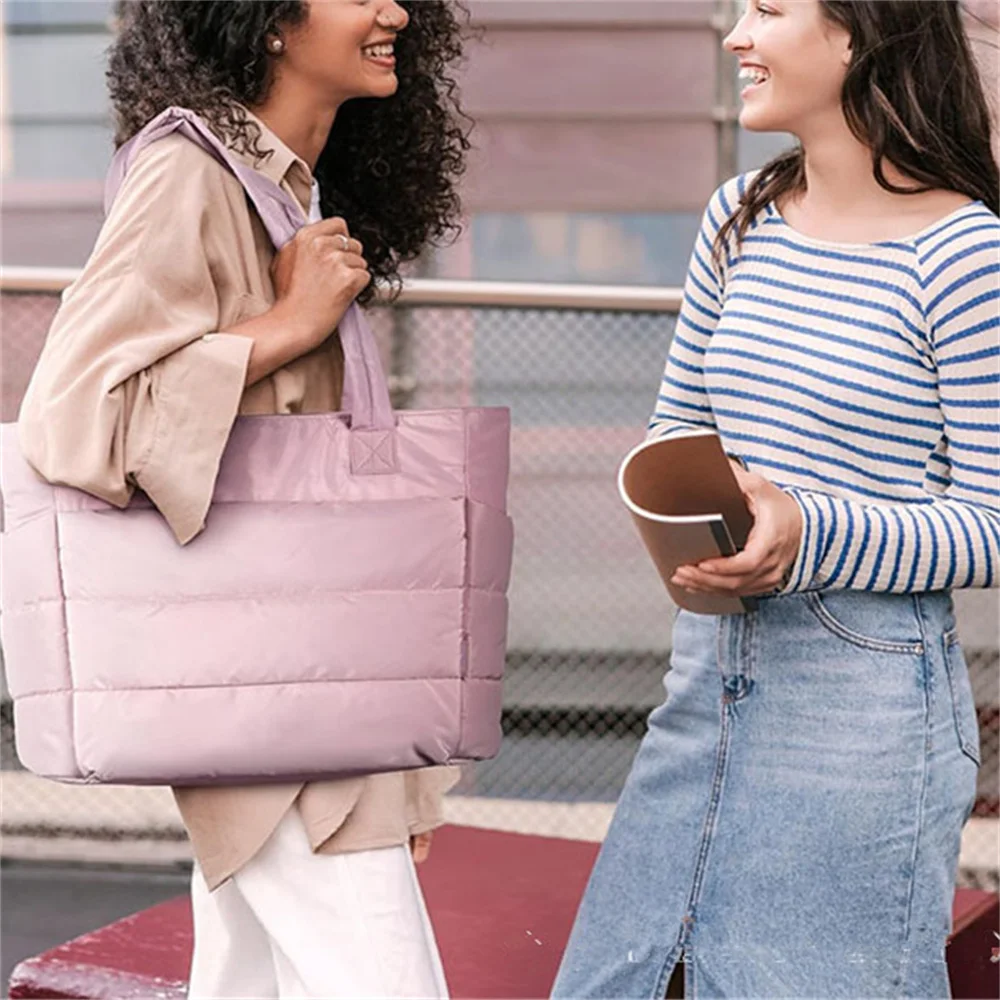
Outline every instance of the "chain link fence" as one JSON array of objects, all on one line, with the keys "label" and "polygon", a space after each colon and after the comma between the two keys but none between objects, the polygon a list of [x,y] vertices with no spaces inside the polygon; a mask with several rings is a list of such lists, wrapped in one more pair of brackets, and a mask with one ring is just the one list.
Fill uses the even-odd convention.
[{"label": "chain link fence", "polygon": [[[465,405],[509,405],[514,419],[510,505],[517,532],[503,726],[507,738],[497,759],[468,768],[449,802],[448,817],[459,822],[588,839],[601,839],[651,711],[661,700],[674,612],[616,494],[615,473],[622,455],[641,437],[676,317],[667,306],[650,311],[483,306],[474,308],[409,304],[405,298],[397,307],[377,309],[373,316],[398,406],[420,409]],[[168,845],[181,857],[184,836],[167,789],[61,787],[20,772],[13,750],[9,705],[3,707],[4,843],[25,849],[55,835],[105,843],[112,858],[124,842]],[[1000,718],[996,592],[957,594],[960,627],[979,713],[983,762],[977,803],[963,840],[962,882],[996,888],[1000,821]],[[57,303],[55,295],[4,293],[0,302],[3,348],[3,420],[11,421]]]}]

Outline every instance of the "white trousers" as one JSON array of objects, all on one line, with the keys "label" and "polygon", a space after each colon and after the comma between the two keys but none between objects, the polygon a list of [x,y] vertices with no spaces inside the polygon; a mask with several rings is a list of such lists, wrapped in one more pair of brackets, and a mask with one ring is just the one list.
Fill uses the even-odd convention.
[{"label": "white trousers", "polygon": [[195,941],[188,997],[192,1000],[267,1000],[291,998],[362,1000],[409,998],[444,1000],[448,995],[443,969],[409,849],[404,846],[336,855],[312,854],[298,810],[291,809],[261,851],[233,877],[210,894],[197,864],[191,879]]}]

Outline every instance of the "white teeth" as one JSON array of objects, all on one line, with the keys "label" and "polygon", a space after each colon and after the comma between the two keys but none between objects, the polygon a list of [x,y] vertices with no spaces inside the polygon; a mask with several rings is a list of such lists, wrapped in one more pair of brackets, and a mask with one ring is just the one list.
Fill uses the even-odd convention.
[{"label": "white teeth", "polygon": [[766,81],[769,77],[769,73],[765,70],[754,67],[742,67],[739,75],[741,79],[750,79],[755,84],[759,84]]},{"label": "white teeth", "polygon": [[381,44],[379,45],[368,46],[363,50],[369,55],[377,58],[390,57],[394,54],[394,46],[391,44]]}]

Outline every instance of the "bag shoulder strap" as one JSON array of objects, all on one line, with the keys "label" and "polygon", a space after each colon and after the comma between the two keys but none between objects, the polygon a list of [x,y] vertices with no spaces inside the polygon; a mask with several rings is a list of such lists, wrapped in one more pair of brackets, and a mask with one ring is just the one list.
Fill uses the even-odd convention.
[{"label": "bag shoulder strap", "polygon": [[185,108],[169,107],[119,148],[108,171],[104,192],[105,213],[109,211],[128,170],[139,153],[150,144],[177,131],[213,156],[239,180],[262,220],[275,247],[281,249],[306,221],[298,202],[264,175],[242,163],[197,114]]},{"label": "bag shoulder strap", "polygon": [[[240,181],[261,219],[276,249],[281,249],[307,221],[295,199],[267,177],[238,160],[229,149],[197,114],[186,108],[169,106],[117,150],[107,174],[104,192],[105,214],[109,212],[131,165],[146,146],[177,131],[213,156]],[[338,326],[345,355],[345,369],[342,409],[351,416],[351,429],[388,431],[395,427],[395,416],[392,410],[387,381],[382,367],[374,334],[359,307],[353,303]]]}]

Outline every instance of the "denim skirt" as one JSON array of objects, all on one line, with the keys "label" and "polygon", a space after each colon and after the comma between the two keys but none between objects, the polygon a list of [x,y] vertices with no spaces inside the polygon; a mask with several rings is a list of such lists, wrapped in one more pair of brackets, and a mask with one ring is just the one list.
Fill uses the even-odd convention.
[{"label": "denim skirt", "polygon": [[662,998],[675,965],[682,962],[686,998],[933,998],[950,996],[945,958],[962,829],[974,802],[980,742],[967,667],[957,638],[951,594],[891,595],[837,590],[765,598],[747,615],[703,616],[681,611],[676,621],[664,703],[654,710],[578,913],[553,993],[556,998]]}]

